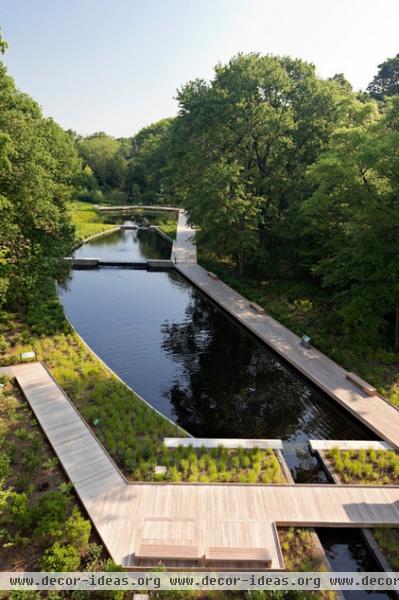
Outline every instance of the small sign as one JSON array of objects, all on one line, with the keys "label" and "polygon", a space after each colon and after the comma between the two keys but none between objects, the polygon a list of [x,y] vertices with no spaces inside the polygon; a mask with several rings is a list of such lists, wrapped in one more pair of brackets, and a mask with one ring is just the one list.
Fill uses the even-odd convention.
[{"label": "small sign", "polygon": [[22,361],[36,360],[36,355],[34,351],[28,351],[26,352],[22,352],[20,355]]}]

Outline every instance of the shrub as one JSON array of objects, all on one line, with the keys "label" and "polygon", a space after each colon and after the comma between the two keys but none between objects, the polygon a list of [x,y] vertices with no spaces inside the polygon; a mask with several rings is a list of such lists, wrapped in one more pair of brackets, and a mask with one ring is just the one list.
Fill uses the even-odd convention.
[{"label": "shrub", "polygon": [[44,493],[39,499],[37,504],[33,511],[34,521],[37,524],[34,533],[39,536],[48,537],[55,539],[63,537],[63,526],[67,516],[67,512],[70,500],[66,495],[58,491],[50,491]]},{"label": "shrub", "polygon": [[42,558],[41,565],[42,569],[46,571],[75,571],[79,569],[80,563],[80,558],[78,550],[73,546],[71,544],[63,545],[56,541],[48,550],[46,550]]},{"label": "shrub", "polygon": [[65,524],[65,536],[67,543],[75,547],[80,554],[86,554],[91,530],[91,522],[83,518],[77,507],[74,507],[72,514],[67,520]]}]

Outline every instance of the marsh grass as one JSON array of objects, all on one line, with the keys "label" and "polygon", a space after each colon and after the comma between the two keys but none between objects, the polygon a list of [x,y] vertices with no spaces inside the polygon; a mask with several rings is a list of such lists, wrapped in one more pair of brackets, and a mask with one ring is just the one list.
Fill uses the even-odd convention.
[{"label": "marsh grass", "polygon": [[[221,447],[210,449],[203,448],[197,449],[180,447],[175,449],[164,448],[159,459],[161,465],[168,467],[165,476],[155,476],[156,479],[177,482],[181,481],[206,483],[211,482],[266,483],[281,483],[285,482],[280,464],[273,450],[267,450],[253,449],[249,450],[239,449],[230,449]],[[136,477],[139,478],[139,466]]]},{"label": "marsh grass", "polygon": [[363,450],[341,450],[336,447],[325,453],[326,457],[330,462],[333,469],[337,473],[344,483],[370,484],[379,485],[384,484],[399,485],[399,456],[397,452],[389,450],[361,449]]},{"label": "marsh grass", "polygon": [[[284,558],[285,566],[288,571],[315,572],[327,571],[327,566],[316,546],[310,531],[306,528],[292,527],[288,528],[279,528],[278,531],[282,553]],[[333,591],[324,591],[322,592],[300,592],[298,598],[318,598],[324,600],[332,600],[336,597]]]}]

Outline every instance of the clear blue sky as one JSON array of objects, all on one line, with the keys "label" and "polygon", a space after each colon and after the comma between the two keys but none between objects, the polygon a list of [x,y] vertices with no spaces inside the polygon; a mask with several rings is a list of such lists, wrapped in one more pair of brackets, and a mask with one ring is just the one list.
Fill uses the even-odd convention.
[{"label": "clear blue sky", "polygon": [[326,77],[342,71],[356,88],[364,88],[376,72],[376,66],[386,58],[399,53],[399,0],[16,0],[0,0],[0,24],[3,35],[10,47],[5,58],[9,71],[21,89],[34,97],[41,105],[46,115],[54,117],[64,128],[72,128],[83,134],[101,130],[116,136],[130,136],[142,127],[156,120],[176,113],[177,105],[174,99],[176,89],[189,80],[197,77],[210,78],[215,64],[226,61],[239,51],[293,55],[314,62],[320,75]]}]

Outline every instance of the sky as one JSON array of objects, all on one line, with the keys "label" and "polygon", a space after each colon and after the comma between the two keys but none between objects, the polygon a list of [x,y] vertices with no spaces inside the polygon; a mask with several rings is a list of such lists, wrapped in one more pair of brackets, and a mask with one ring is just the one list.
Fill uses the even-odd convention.
[{"label": "sky", "polygon": [[103,130],[113,136],[131,136],[147,124],[177,113],[176,90],[194,78],[211,79],[215,64],[226,61],[239,52],[256,52],[295,56],[314,63],[320,76],[326,78],[342,71],[356,89],[364,89],[377,71],[377,65],[399,52],[399,0],[258,0],[0,0],[0,27],[9,47],[4,60],[21,90],[30,94],[42,107],[45,115],[53,117],[62,127],[72,129],[84,135]]}]

